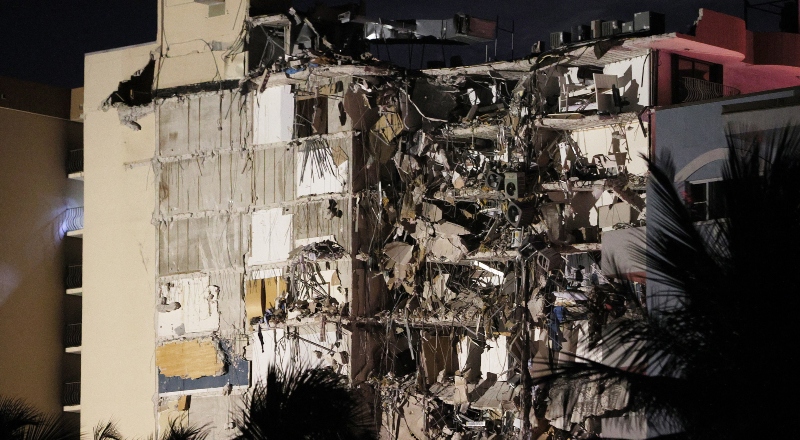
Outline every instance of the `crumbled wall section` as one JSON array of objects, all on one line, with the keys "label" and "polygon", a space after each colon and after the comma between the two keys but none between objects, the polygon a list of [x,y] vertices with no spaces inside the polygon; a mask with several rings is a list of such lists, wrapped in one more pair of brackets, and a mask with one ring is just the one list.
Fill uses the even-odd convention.
[{"label": "crumbled wall section", "polygon": [[[413,72],[389,66],[368,54],[356,59],[331,49],[331,40],[311,38],[316,29],[294,12],[289,16],[251,18],[274,25],[270,39],[291,39],[287,25],[300,27],[298,41],[286,41],[284,55],[265,54],[237,85],[229,81],[160,94],[156,102],[158,151],[153,163],[159,185],[154,219],[159,235],[158,285],[168,287],[160,297],[159,363],[161,392],[212,389],[222,402],[228,385],[250,385],[263,378],[269,365],[330,367],[349,378],[351,385],[374,397],[376,416],[388,433],[445,439],[478,428],[507,439],[529,428],[531,417],[545,427],[542,392],[534,399],[532,380],[581,354],[604,363],[613,354],[593,352],[588,338],[598,338],[598,323],[587,320],[590,306],[622,313],[610,296],[599,253],[603,234],[645,223],[646,162],[640,156],[649,151],[649,72],[652,59],[647,48],[626,43],[558,50],[543,58]],[[208,297],[173,293],[171,288],[198,278],[216,293],[216,323],[193,315]],[[598,410],[547,414],[554,426],[565,429],[569,420],[600,414]],[[198,371],[168,356],[188,349],[197,351]],[[205,345],[218,342],[213,355]]]}]

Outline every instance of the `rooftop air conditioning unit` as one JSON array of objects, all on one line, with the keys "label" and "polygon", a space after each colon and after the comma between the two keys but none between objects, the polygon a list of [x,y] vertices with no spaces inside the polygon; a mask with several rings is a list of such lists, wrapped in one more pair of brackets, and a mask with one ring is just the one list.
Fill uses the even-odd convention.
[{"label": "rooftop air conditioning unit", "polygon": [[577,25],[572,28],[572,40],[576,42],[585,41],[591,39],[591,30],[590,26],[584,25]]},{"label": "rooftop air conditioning unit", "polygon": [[594,20],[590,22],[591,34],[591,38],[594,39],[600,38],[603,36],[602,31],[603,26],[604,22],[603,20]]},{"label": "rooftop air conditioning unit", "polygon": [[645,12],[641,12],[634,14],[634,32],[647,32],[653,34],[661,34],[665,32],[665,18],[664,14],[649,11]]},{"label": "rooftop air conditioning unit", "polygon": [[603,37],[615,35],[621,33],[621,22],[618,20],[613,20],[611,21],[606,21],[602,23],[602,35]]},{"label": "rooftop air conditioning unit", "polygon": [[634,23],[635,22],[631,21],[630,22],[626,22],[622,23],[621,29],[621,33],[626,34],[633,33],[634,31]]},{"label": "rooftop air conditioning unit", "polygon": [[550,45],[551,49],[559,48],[571,42],[571,33],[567,32],[555,32],[550,34]]}]

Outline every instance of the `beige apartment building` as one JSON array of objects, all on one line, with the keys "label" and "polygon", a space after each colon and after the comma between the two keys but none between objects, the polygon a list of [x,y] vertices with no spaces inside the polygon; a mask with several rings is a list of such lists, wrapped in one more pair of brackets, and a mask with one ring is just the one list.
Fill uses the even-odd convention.
[{"label": "beige apartment building", "polygon": [[[521,348],[520,312],[534,283],[556,268],[572,273],[580,262],[589,268],[600,228],[611,229],[609,205],[615,204],[635,223],[630,206],[609,194],[599,201],[593,194],[604,192],[603,184],[551,182],[538,187],[552,197],[538,225],[532,225],[533,185],[524,183],[529,146],[521,140],[527,129],[543,164],[575,161],[578,154],[603,157],[616,176],[618,159],[631,173],[645,172],[639,153],[649,149],[632,109],[606,118],[550,119],[546,128],[520,128],[525,115],[518,105],[516,119],[501,119],[508,102],[531,92],[514,88],[536,76],[558,78],[571,72],[532,72],[528,60],[429,70],[411,81],[388,64],[360,57],[366,51],[345,36],[351,28],[361,41],[374,33],[392,38],[393,27],[366,23],[353,12],[318,11],[313,24],[278,2],[173,0],[160,3],[158,36],[154,43],[86,55],[85,82],[85,207],[81,424],[84,431],[113,418],[125,435],[142,436],[162,432],[171,420],[210,426],[212,439],[234,436],[231,414],[241,405],[242,395],[265,375],[269,365],[327,366],[348,377],[352,386],[368,396],[385,439],[423,435],[431,396],[455,408],[471,402],[471,426],[462,419],[460,430],[492,425],[509,432],[520,429],[519,407],[525,356],[545,363],[555,339],[539,321],[527,354]],[[649,48],[629,45],[614,51],[614,61],[583,60],[615,88],[626,71],[649,73],[641,88],[624,85],[634,109],[650,105]],[[454,20],[420,20],[416,29],[451,29],[440,36],[468,42],[491,41],[488,30],[470,36],[450,26],[470,19],[459,15]],[[518,249],[534,233],[564,244],[563,255],[546,246],[535,260]],[[519,193],[483,182],[490,159],[521,187]],[[351,55],[323,55],[334,35],[349,46]],[[488,229],[484,245],[472,236],[480,226]],[[569,337],[570,351],[579,351],[577,329]],[[581,227],[584,241],[567,238]],[[558,80],[542,83],[558,92]],[[609,160],[610,143],[619,154]],[[336,24],[323,35],[326,20]],[[405,392],[402,405],[394,396]]]},{"label": "beige apartment building", "polygon": [[3,251],[0,257],[0,349],[0,396],[21,398],[43,412],[53,414],[67,411],[67,417],[75,417],[79,399],[81,328],[81,233],[83,216],[82,147],[82,89],[69,90],[8,78],[0,78],[0,155],[3,159],[0,169],[0,202],[3,212],[0,222],[0,241]]},{"label": "beige apartment building", "polygon": [[[365,73],[361,67],[331,66],[323,76],[310,80],[262,76],[257,89],[247,47],[288,53],[292,48],[288,36],[296,22],[284,15],[289,5],[231,0],[210,2],[170,0],[159,4],[159,33],[156,42],[85,55],[85,200],[83,338],[81,353],[81,426],[87,432],[99,422],[114,420],[125,435],[144,436],[160,432],[172,420],[211,426],[213,439],[232,436],[231,413],[240,403],[243,392],[266,374],[268,364],[329,365],[358,382],[365,380],[373,358],[368,350],[350,352],[353,344],[366,344],[364,332],[353,331],[345,322],[287,312],[292,324],[269,326],[263,316],[289,288],[299,297],[312,294],[310,289],[325,289],[331,300],[322,307],[348,319],[378,311],[380,288],[373,286],[371,299],[365,292],[378,279],[366,277],[365,262],[353,258],[368,228],[353,218],[353,202],[369,180],[360,142],[340,104],[354,74]],[[306,124],[295,124],[296,108],[311,116]],[[271,47],[250,35],[268,34]],[[305,92],[307,82],[325,94]]]},{"label": "beige apartment building", "polygon": [[707,33],[739,19],[703,10],[696,35],[664,34],[663,15],[644,11],[627,23],[595,21],[577,41],[565,41],[566,33],[555,33],[549,51],[518,60],[413,71],[397,68],[367,52],[369,42],[491,44],[498,23],[458,14],[449,19],[394,22],[370,21],[356,6],[316,7],[306,18],[282,1],[230,0],[167,0],[159,3],[158,33],[151,43],[86,55],[84,100],[85,224],[82,235],[82,341],[80,345],[80,403],[67,409],[80,412],[82,430],[113,419],[125,435],[142,437],[162,432],[173,421],[209,426],[211,439],[226,439],[236,434],[232,419],[248,389],[266,376],[268,366],[325,366],[345,375],[371,408],[383,439],[495,435],[509,438],[534,429],[567,431],[595,416],[603,421],[592,430],[617,438],[647,438],[649,429],[643,414],[630,412],[624,385],[592,390],[573,414],[564,413],[568,384],[534,393],[531,380],[578,356],[628,369],[617,353],[591,349],[590,339],[603,334],[586,316],[591,300],[614,312],[602,319],[618,319],[628,307],[602,289],[616,276],[644,282],[641,267],[616,274],[601,251],[625,248],[623,235],[646,224],[647,160],[655,141],[655,115],[660,108],[796,85],[797,69],[769,76],[770,84],[724,83],[679,68],[687,62],[726,69],[726,79],[738,81],[761,68],[758,60],[684,59],[684,51],[710,52],[718,41]]}]

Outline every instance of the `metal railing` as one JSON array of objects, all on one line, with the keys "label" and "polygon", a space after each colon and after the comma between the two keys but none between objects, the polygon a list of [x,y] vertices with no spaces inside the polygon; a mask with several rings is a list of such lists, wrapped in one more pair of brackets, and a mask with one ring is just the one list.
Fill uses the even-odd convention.
[{"label": "metal railing", "polygon": [[63,406],[72,406],[80,404],[80,397],[81,391],[80,382],[70,382],[64,384],[63,399]]},{"label": "metal railing", "polygon": [[679,102],[694,102],[730,96],[740,95],[740,91],[733,87],[700,79],[686,77],[682,77],[679,84],[680,90],[680,96],[685,97]]},{"label": "metal railing", "polygon": [[77,149],[75,150],[71,150],[68,152],[67,163],[67,173],[70,174],[84,171],[84,149]]},{"label": "metal railing", "polygon": [[83,229],[84,225],[84,207],[68,208],[65,213],[66,219],[65,225],[67,231],[73,231]]},{"label": "metal railing", "polygon": [[70,289],[82,287],[82,265],[71,265],[67,267],[67,271],[65,283],[67,289]]},{"label": "metal railing", "polygon": [[81,322],[76,324],[68,324],[66,328],[65,334],[64,341],[66,347],[80,347],[82,343],[82,326]]}]

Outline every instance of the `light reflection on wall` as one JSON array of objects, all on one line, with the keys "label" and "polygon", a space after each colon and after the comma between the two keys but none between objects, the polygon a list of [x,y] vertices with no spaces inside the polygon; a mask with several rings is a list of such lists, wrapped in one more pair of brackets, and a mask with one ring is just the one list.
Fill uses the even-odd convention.
[{"label": "light reflection on wall", "polygon": [[20,281],[19,276],[12,266],[4,262],[0,262],[0,308],[10,296],[12,292],[18,287]]}]

